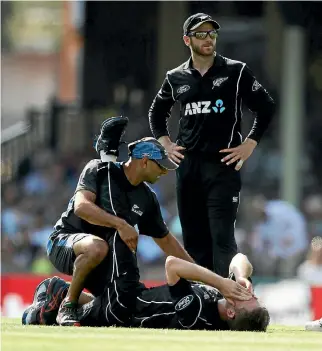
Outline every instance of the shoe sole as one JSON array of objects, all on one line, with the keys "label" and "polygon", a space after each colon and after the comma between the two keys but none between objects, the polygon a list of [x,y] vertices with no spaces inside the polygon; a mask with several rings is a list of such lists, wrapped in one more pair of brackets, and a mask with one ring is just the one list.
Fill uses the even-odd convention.
[{"label": "shoe sole", "polygon": [[66,323],[63,323],[59,325],[61,326],[65,326],[69,327],[67,326],[81,327],[81,326],[80,322],[70,322]]},{"label": "shoe sole", "polygon": [[98,152],[97,148],[99,140],[102,138],[102,131],[105,125],[106,125],[110,123],[114,123],[114,125],[123,125],[127,126],[128,122],[129,122],[128,118],[122,117],[122,119],[117,120],[119,121],[109,119],[103,123],[101,127],[101,131],[98,138],[97,139],[95,146],[95,150],[98,154]]},{"label": "shoe sole", "polygon": [[46,292],[46,300],[40,311],[40,322],[42,325],[46,325],[46,314],[54,311],[59,309],[60,303],[58,305],[58,297],[64,289],[62,286],[54,296],[52,293],[52,291],[54,284],[59,278],[55,276],[51,280],[51,281],[48,286]]},{"label": "shoe sole", "polygon": [[305,330],[308,331],[318,332],[322,332],[322,327],[317,325],[315,326],[305,326]]}]

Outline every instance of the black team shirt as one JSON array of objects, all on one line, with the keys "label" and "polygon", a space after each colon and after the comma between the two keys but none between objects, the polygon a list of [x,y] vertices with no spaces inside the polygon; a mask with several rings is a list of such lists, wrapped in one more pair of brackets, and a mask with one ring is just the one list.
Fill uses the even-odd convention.
[{"label": "black team shirt", "polygon": [[[270,122],[275,110],[275,103],[269,94],[257,80],[249,68],[245,63],[227,58],[217,54],[213,65],[203,77],[193,66],[191,58],[180,66],[167,72],[165,79],[149,110],[149,121],[151,130],[155,138],[168,135],[167,120],[171,114],[171,109],[177,101],[180,105],[180,115],[179,130],[177,138],[177,144],[186,147],[187,151],[198,151],[217,154],[219,150],[230,147],[237,147],[242,141],[241,130],[242,104],[246,105],[255,115],[254,123],[248,137],[259,142]],[[222,157],[219,153],[218,158]]]},{"label": "black team shirt", "polygon": [[160,207],[156,195],[146,183],[142,183],[136,186],[131,185],[125,174],[121,163],[103,162],[98,159],[94,159],[87,164],[81,173],[75,193],[69,202],[67,209],[62,215],[54,227],[55,232],[59,233],[86,233],[96,235],[106,240],[115,233],[115,229],[91,224],[75,215],[74,210],[74,201],[76,192],[80,190],[87,190],[96,194],[96,204],[109,213],[124,219],[132,226],[138,225],[139,233],[157,238],[162,238],[170,232],[163,220]]}]

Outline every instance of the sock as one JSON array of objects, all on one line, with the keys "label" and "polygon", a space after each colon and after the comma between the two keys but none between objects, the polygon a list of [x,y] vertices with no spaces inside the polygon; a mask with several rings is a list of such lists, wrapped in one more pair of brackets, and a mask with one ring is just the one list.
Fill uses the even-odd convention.
[{"label": "sock", "polygon": [[78,304],[77,302],[69,301],[65,301],[64,303],[64,307],[71,308],[77,308]]}]

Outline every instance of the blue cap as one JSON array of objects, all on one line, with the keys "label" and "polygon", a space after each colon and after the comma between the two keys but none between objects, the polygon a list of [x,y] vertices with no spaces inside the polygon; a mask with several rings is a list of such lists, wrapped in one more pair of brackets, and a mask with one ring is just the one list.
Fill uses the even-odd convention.
[{"label": "blue cap", "polygon": [[133,142],[128,145],[129,151],[129,155],[134,158],[139,159],[146,157],[157,162],[161,166],[169,170],[174,170],[179,166],[170,159],[167,152],[163,146],[155,138],[147,137],[134,142]]}]

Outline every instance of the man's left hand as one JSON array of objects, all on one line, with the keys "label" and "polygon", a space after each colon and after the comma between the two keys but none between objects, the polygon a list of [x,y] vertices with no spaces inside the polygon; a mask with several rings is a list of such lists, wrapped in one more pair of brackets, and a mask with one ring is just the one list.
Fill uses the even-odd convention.
[{"label": "man's left hand", "polygon": [[236,167],[235,165],[235,170],[240,170],[244,162],[250,157],[254,150],[257,145],[256,141],[252,139],[246,138],[244,142],[240,145],[238,147],[225,149],[220,150],[221,153],[230,153],[222,159],[221,162],[226,162],[226,165],[229,165],[235,162],[237,162]]},{"label": "man's left hand", "polygon": [[246,288],[247,290],[253,294],[254,293],[252,284],[248,279],[243,277],[240,277],[236,279],[237,283],[238,283]]},{"label": "man's left hand", "polygon": [[240,301],[246,301],[250,300],[253,296],[251,292],[245,287],[238,283],[230,279],[226,278],[223,278],[221,286],[217,288],[225,298],[230,304],[235,305],[235,300]]}]

